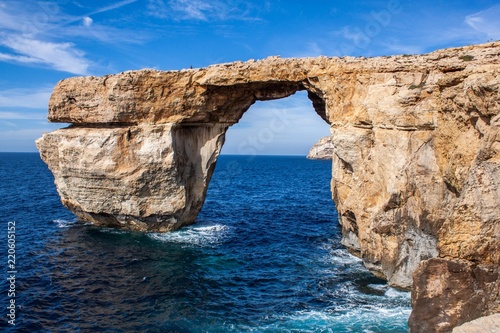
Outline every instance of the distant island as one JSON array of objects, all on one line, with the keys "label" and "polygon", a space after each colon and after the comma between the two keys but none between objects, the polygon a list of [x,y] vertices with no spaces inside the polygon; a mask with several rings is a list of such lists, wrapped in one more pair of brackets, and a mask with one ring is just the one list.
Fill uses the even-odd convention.
[{"label": "distant island", "polygon": [[331,160],[332,158],[334,145],[330,136],[327,136],[322,138],[313,145],[309,152],[307,156],[306,155],[307,159],[316,160]]}]

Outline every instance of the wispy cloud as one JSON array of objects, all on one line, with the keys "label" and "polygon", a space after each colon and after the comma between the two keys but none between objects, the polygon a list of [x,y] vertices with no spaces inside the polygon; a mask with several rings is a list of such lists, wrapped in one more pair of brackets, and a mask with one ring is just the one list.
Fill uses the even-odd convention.
[{"label": "wispy cloud", "polygon": [[89,15],[93,15],[98,13],[102,13],[117,9],[124,6],[137,2],[139,0],[123,0],[107,6],[102,7],[88,14]]},{"label": "wispy cloud", "polygon": [[346,26],[347,27],[343,27],[340,31],[336,32],[336,34],[353,43],[356,45],[363,45],[367,43],[368,39],[368,38],[364,32],[358,27],[354,27]]},{"label": "wispy cloud", "polygon": [[0,42],[0,44],[7,47],[15,53],[0,53],[0,60],[21,63],[47,65],[54,69],[75,74],[85,75],[89,73],[88,71],[90,64],[89,60],[85,58],[85,53],[74,47],[73,43],[58,43],[50,42],[19,36],[11,35]]},{"label": "wispy cloud", "polygon": [[85,21],[81,20],[82,24],[77,26],[69,26],[62,30],[55,33],[50,33],[50,36],[67,37],[68,39],[72,39],[76,37],[79,37],[107,44],[116,45],[116,47],[122,47],[129,44],[141,44],[151,39],[151,35],[149,33],[141,31],[135,31],[102,25],[92,21],[91,25],[86,25]]},{"label": "wispy cloud", "polygon": [[[84,52],[80,51],[74,44],[67,42],[49,41],[40,34],[34,32],[40,32],[45,27],[54,26],[56,18],[45,13],[41,12],[42,8],[38,8],[38,12],[34,10],[33,4],[28,2],[25,6],[19,6],[18,3],[6,2],[0,8],[0,27],[3,31],[0,34],[0,45],[6,48],[6,51],[0,53],[0,61],[41,66],[50,68],[61,71],[83,75],[88,74],[91,61],[86,58]],[[42,21],[36,23],[35,14],[45,14]],[[54,13],[60,11],[55,3],[54,7],[50,10]]]},{"label": "wispy cloud", "polygon": [[[376,17],[373,12],[355,25],[340,27],[332,31],[329,35],[335,38],[328,43],[338,48],[338,55],[362,55],[366,56],[400,54],[410,54],[430,52],[439,48],[480,43],[484,43],[489,39],[500,39],[500,4],[469,15],[461,8],[455,9],[451,3],[437,5],[430,8],[426,8],[417,4],[404,3],[403,9],[400,14],[390,16],[385,20]],[[324,49],[329,50],[328,45],[322,45]],[[447,15],[441,15],[445,10]]]},{"label": "wispy cloud", "polygon": [[239,0],[231,1],[213,0],[215,1],[192,0],[148,0],[148,5],[147,7],[149,15],[161,18],[166,18],[176,20],[192,20],[213,21],[236,20],[254,20],[259,19],[253,15],[254,11],[257,7],[249,1]]},{"label": "wispy cloud", "polygon": [[0,111],[0,120],[46,120],[46,116],[43,114],[32,112],[25,113],[21,112],[7,111]]},{"label": "wispy cloud", "polygon": [[478,32],[486,34],[488,38],[495,39],[500,39],[500,5],[496,5],[487,9],[474,14],[470,15],[465,18],[465,22],[471,27]]},{"label": "wispy cloud", "polygon": [[[136,2],[139,0],[123,0],[110,5],[102,7],[79,16],[75,16],[64,14],[56,3],[53,3],[54,8],[50,9],[45,9],[33,7],[29,7],[22,11],[16,11],[15,16],[22,17],[27,21],[22,26],[22,30],[24,34],[29,33],[33,35],[50,33],[53,30],[59,30],[62,28],[66,28],[72,24],[82,22],[84,26],[90,26],[93,22],[91,16],[121,8],[122,7]],[[39,23],[38,21],[37,15],[47,17]],[[31,26],[28,29],[27,26]],[[0,18],[2,18],[1,13]]]},{"label": "wispy cloud", "polygon": [[301,58],[306,57],[315,57],[323,55],[332,55],[332,53],[328,46],[329,46],[329,41],[326,41],[321,38],[312,41],[310,37],[306,39],[296,38],[298,37],[294,38],[296,46],[295,48],[289,50],[285,53],[279,55],[285,57]]},{"label": "wispy cloud", "polygon": [[500,4],[487,9],[465,16],[463,12],[450,12],[448,16],[435,21],[435,16],[429,17],[421,22],[417,20],[407,21],[407,24],[413,26],[412,33],[400,34],[394,34],[391,38],[387,38],[381,41],[381,45],[389,50],[398,51],[401,53],[419,53],[431,51],[438,48],[453,46],[483,43],[490,39],[500,39],[500,22],[497,17],[500,17]]},{"label": "wispy cloud", "polygon": [[42,88],[37,90],[35,89],[9,89],[0,91],[0,108],[21,108],[42,109],[47,109],[49,99],[52,92],[52,88]]},{"label": "wispy cloud", "polygon": [[182,13],[184,18],[190,18],[202,20],[207,20],[207,16],[210,16],[214,14],[219,15],[221,14],[215,12],[215,6],[211,5],[204,1],[199,1],[182,0],[178,1],[171,1],[169,2],[171,9],[175,12]]},{"label": "wispy cloud", "polygon": [[[139,0],[124,0],[107,6],[101,7],[96,10],[92,11],[80,16],[73,16],[65,15],[61,16],[58,23],[45,29],[46,32],[53,30],[58,30],[62,28],[67,29],[70,25],[76,22],[82,22],[84,27],[89,27],[93,24],[93,20],[90,16],[103,13],[114,10],[133,3],[137,2]],[[118,34],[116,37],[119,40],[122,34]],[[62,30],[58,32],[65,32]]]},{"label": "wispy cloud", "polygon": [[97,9],[80,16],[74,16],[63,13],[58,4],[54,2],[34,2],[28,1],[21,7],[17,1],[5,1],[0,4],[0,45],[7,49],[0,53],[0,61],[39,66],[80,75],[89,75],[91,67],[95,67],[95,63],[73,42],[67,42],[77,37],[106,42],[125,42],[136,43],[145,40],[142,34],[94,23],[92,16],[98,14],[114,10],[138,1],[139,0],[124,0]]}]

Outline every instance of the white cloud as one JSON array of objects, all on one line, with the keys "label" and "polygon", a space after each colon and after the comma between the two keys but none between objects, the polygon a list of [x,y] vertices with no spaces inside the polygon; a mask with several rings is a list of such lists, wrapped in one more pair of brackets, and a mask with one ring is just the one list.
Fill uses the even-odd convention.
[{"label": "white cloud", "polygon": [[20,31],[22,30],[22,23],[25,18],[18,15],[13,15],[7,12],[6,10],[6,6],[5,5],[1,7],[0,8],[0,28],[5,29]]},{"label": "white cloud", "polygon": [[13,55],[5,53],[0,53],[0,61],[27,63],[34,63],[38,62],[36,60],[29,57],[16,55]]},{"label": "white cloud", "polygon": [[44,120],[46,119],[46,115],[32,112],[28,113],[17,112],[7,111],[0,111],[0,120]]},{"label": "white cloud", "polygon": [[94,14],[101,13],[113,10],[127,5],[139,1],[137,0],[124,0],[114,4],[100,8],[97,10],[87,15],[92,15]]},{"label": "white cloud", "polygon": [[186,0],[178,0],[174,1],[169,1],[170,7],[175,11],[182,14],[185,18],[189,18],[203,20],[207,20],[207,15],[211,15],[214,10],[214,6],[207,3],[208,2],[193,0],[194,1]]},{"label": "white cloud", "polygon": [[28,89],[11,89],[0,91],[0,107],[5,108],[5,107],[12,108],[21,108],[42,109],[46,110],[48,106],[49,99],[52,92],[52,88],[43,88],[38,90]]},{"label": "white cloud", "polygon": [[72,43],[57,43],[44,41],[21,36],[16,36],[12,35],[0,41],[0,44],[9,48],[16,53],[14,54],[0,53],[0,60],[23,63],[27,63],[47,65],[57,70],[75,74],[86,75],[91,64],[89,60],[85,58],[84,52],[76,49]]},{"label": "white cloud", "polygon": [[[373,21],[356,26],[345,26],[335,30],[330,34],[337,38],[330,43],[330,48],[325,42],[324,47],[328,52],[333,44],[339,50],[328,54],[367,56],[399,54],[415,54],[428,52],[445,47],[483,43],[490,39],[500,39],[500,4],[465,17],[461,10],[448,10],[447,14],[436,19],[440,7],[424,11],[416,5],[405,4],[406,10],[400,15],[394,15],[387,26],[372,20],[373,16],[368,17]],[[371,22],[379,23],[380,29],[371,28]],[[409,25],[412,29],[406,29]],[[410,13],[419,13],[414,15]]]},{"label": "white cloud", "polygon": [[211,20],[218,21],[236,19],[240,20],[257,19],[251,16],[251,12],[258,8],[250,2],[242,0],[238,1],[229,1],[215,0],[211,1],[195,0],[149,0],[147,6],[149,15],[161,18],[169,18],[175,20],[198,20],[207,21]]},{"label": "white cloud", "polygon": [[106,26],[100,24],[92,23],[92,28],[90,29],[83,25],[73,26],[69,26],[49,35],[60,38],[65,37],[71,38],[78,37],[94,40],[108,44],[117,44],[121,47],[123,47],[123,43],[130,44],[141,44],[151,39],[151,34],[147,32],[141,31],[124,29]]},{"label": "white cloud", "polygon": [[363,46],[369,43],[370,42],[370,38],[358,27],[343,27],[341,30],[333,34],[341,35],[344,38],[351,41],[358,47]]},{"label": "white cloud", "polygon": [[207,18],[205,13],[211,9],[211,5],[198,0],[192,1],[185,0],[173,1],[169,1],[167,5],[163,0],[149,0],[147,5],[148,13],[152,16],[160,18],[171,18],[176,20],[191,19],[206,20]]},{"label": "white cloud", "polygon": [[487,9],[474,14],[470,15],[465,18],[465,22],[476,31],[486,34],[488,38],[495,39],[500,39],[500,5],[496,5]]},{"label": "white cloud", "polygon": [[[90,16],[100,13],[108,12],[138,1],[139,0],[124,0],[97,9],[82,16],[74,16],[63,13],[61,8],[56,2],[47,2],[29,1],[20,6],[17,1],[2,1],[0,8],[0,46],[8,47],[8,51],[0,52],[0,61],[43,66],[57,70],[80,75],[88,75],[90,67],[94,66],[93,62],[86,57],[85,53],[74,44],[66,41],[76,37],[82,37],[107,42],[129,42],[133,43],[144,42],[143,34],[137,33],[127,30],[122,30],[112,27],[96,26]],[[90,25],[93,29],[89,30]]]},{"label": "white cloud", "polygon": [[28,2],[25,6],[12,5],[12,2],[6,2],[0,9],[0,27],[3,31],[0,34],[0,45],[10,49],[0,53],[0,61],[12,62],[16,63],[46,66],[61,71],[77,74],[87,74],[91,63],[85,56],[83,52],[77,49],[72,43],[64,42],[54,42],[46,41],[41,35],[48,31],[54,29],[56,21],[66,19],[67,16],[60,14],[58,4],[40,3],[32,3]]},{"label": "white cloud", "polygon": [[149,15],[160,18],[165,18],[169,16],[169,10],[167,6],[163,1],[164,0],[148,0],[147,10]]},{"label": "white cloud", "polygon": [[68,18],[60,12],[60,9],[58,4],[54,2],[30,1],[24,1],[21,6],[17,1],[4,1],[4,6],[0,7],[0,28],[4,29],[7,31],[20,33],[20,34],[33,36],[41,33],[53,27],[56,23],[62,19]]},{"label": "white cloud", "polygon": [[93,23],[93,19],[87,16],[85,16],[84,18],[83,16],[82,22],[85,27],[90,27]]}]

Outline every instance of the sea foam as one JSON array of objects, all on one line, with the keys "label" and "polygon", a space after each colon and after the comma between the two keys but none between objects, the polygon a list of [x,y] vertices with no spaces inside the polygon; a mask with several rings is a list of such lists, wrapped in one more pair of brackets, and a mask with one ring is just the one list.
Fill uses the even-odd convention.
[{"label": "sea foam", "polygon": [[205,222],[207,223],[201,223],[189,226],[177,231],[166,233],[149,233],[148,235],[153,239],[170,243],[179,243],[188,246],[214,246],[221,242],[228,236],[229,227],[221,224]]}]

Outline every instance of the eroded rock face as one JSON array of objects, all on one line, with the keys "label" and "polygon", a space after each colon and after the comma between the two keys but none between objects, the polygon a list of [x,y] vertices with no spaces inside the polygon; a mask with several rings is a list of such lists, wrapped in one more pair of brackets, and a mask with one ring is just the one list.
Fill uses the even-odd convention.
[{"label": "eroded rock face", "polygon": [[436,258],[425,262],[416,270],[414,286],[412,293],[412,304],[413,310],[409,322],[413,333],[442,332],[450,332],[453,327],[470,321],[486,314],[491,314],[500,311],[500,303],[499,272],[488,265],[475,264],[469,261],[461,260],[451,260]]},{"label": "eroded rock face", "polygon": [[[260,61],[239,62],[198,69],[166,72],[151,70],[132,71],[103,77],[80,77],[63,80],[55,88],[49,104],[49,120],[56,122],[71,122],[71,127],[44,135],[37,144],[43,158],[53,173],[63,204],[82,218],[100,224],[139,230],[173,230],[193,222],[203,203],[207,187],[228,127],[237,122],[255,101],[282,98],[306,89],[315,110],[330,126],[333,145],[332,194],[339,213],[344,245],[353,253],[359,256],[371,271],[394,286],[405,289],[413,288],[412,331],[419,332],[420,321],[444,332],[461,322],[464,311],[454,307],[454,288],[466,288],[473,296],[499,289],[499,278],[482,285],[475,272],[498,272],[500,259],[500,42],[482,45],[437,51],[427,55],[366,58],[330,58],[282,59],[273,57]],[[462,281],[447,288],[433,288],[435,259],[441,271]],[[495,298],[477,296],[475,300],[478,311],[466,319],[497,311]],[[434,320],[418,309],[433,301],[443,306],[430,307],[445,314]],[[468,273],[455,275],[456,262]]]},{"label": "eroded rock face", "polygon": [[116,227],[142,231],[169,231],[177,229],[183,225],[193,223],[203,204],[208,184],[214,169],[217,156],[222,146],[227,125],[220,124],[193,127],[176,124],[153,124],[121,127],[72,127],[45,134],[42,141],[37,141],[42,158],[49,166],[55,177],[55,181],[62,203],[82,219],[98,225]]},{"label": "eroded rock face", "polygon": [[322,138],[316,142],[310,150],[306,158],[316,160],[331,160],[334,153],[334,148],[332,140],[333,139],[329,136]]}]

